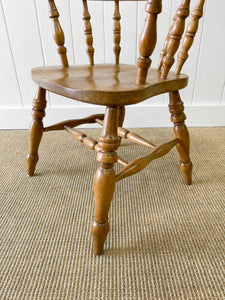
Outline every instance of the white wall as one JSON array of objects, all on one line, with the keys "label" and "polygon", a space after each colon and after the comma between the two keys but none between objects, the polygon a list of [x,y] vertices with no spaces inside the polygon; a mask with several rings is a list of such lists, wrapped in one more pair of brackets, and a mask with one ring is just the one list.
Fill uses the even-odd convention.
[{"label": "white wall", "polygon": [[[53,65],[59,63],[59,58],[51,34],[51,23],[48,17],[48,0],[0,0],[0,89],[1,93],[0,108],[0,128],[4,129],[23,128],[29,127],[31,105],[36,89],[35,85],[31,80],[30,71],[31,67],[49,64]],[[189,60],[182,71],[190,75],[189,86],[181,94],[186,106],[186,111],[188,118],[187,123],[191,126],[225,126],[225,33],[225,0],[214,1],[208,0],[205,5],[205,17],[201,20],[197,37],[191,50]],[[71,64],[81,64],[88,63],[83,35],[82,10],[82,0],[55,0],[61,15],[60,20],[66,35],[66,45],[68,49],[68,56]],[[114,62],[112,31],[113,2],[103,2],[89,1],[89,8],[92,15],[92,23],[94,35],[95,59],[96,63],[109,62]],[[144,8],[145,2],[125,2],[120,3],[122,18],[121,22],[122,30],[122,43],[121,62],[135,64],[137,57],[137,36],[140,32],[145,17]],[[151,126],[170,126],[168,108],[168,96],[159,96],[127,109],[126,126],[130,127]],[[49,95],[48,100],[48,107],[47,112],[48,116],[45,120],[45,125],[61,120],[73,118],[81,118],[90,113],[102,111],[102,107],[91,106],[54,95]],[[157,46],[153,56],[153,66],[157,65],[160,52],[172,18],[179,4],[180,0],[163,0],[163,12],[159,17],[158,25],[160,29]]]}]

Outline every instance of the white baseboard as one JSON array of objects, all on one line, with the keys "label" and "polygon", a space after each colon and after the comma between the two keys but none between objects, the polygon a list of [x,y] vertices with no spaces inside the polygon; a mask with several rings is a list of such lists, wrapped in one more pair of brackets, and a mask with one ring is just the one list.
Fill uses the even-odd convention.
[{"label": "white baseboard", "polygon": [[[127,107],[126,112],[125,127],[133,128],[144,127],[167,127],[171,126],[170,117],[167,106],[152,106],[148,105],[144,106],[140,105]],[[204,127],[225,126],[225,105],[220,105],[216,106],[185,106],[185,112],[187,116],[187,125],[191,127]],[[88,107],[66,107],[48,108],[46,111],[46,116],[44,120],[45,127],[46,126],[68,119],[78,119],[93,114],[104,112],[104,107],[86,106]],[[0,129],[28,129],[31,118],[30,111],[31,113],[31,108],[0,108]],[[92,127],[97,125],[86,125],[85,127]]]}]

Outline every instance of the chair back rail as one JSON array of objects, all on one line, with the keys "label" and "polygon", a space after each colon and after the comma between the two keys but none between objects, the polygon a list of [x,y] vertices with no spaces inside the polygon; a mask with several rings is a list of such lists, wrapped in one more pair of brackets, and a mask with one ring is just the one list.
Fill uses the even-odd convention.
[{"label": "chair back rail", "polygon": [[[151,65],[151,56],[155,48],[157,40],[157,16],[162,10],[162,0],[88,0],[89,1],[114,1],[115,5],[113,16],[113,35],[114,45],[113,49],[115,57],[115,63],[119,65],[119,61],[121,49],[120,43],[121,39],[121,27],[120,22],[121,18],[119,6],[119,1],[146,1],[145,9],[146,13],[146,18],[139,40],[139,51],[140,55],[137,61],[137,70],[136,85],[144,85],[146,81],[148,70]],[[190,4],[191,0],[181,0],[181,3],[175,15],[164,44],[163,49],[160,53],[160,60],[158,68],[159,72],[161,69],[161,78],[166,79],[171,68],[175,61],[174,57],[179,48],[182,37],[185,30],[185,21],[190,12]],[[205,0],[199,0],[191,15],[191,19],[186,29],[185,35],[182,42],[181,50],[178,54],[177,64],[175,74],[179,75],[184,64],[188,57],[188,52],[192,45],[196,34],[197,33],[199,21],[203,14],[203,9]],[[62,64],[64,67],[68,67],[68,62],[66,52],[64,33],[59,22],[59,13],[56,7],[54,0],[48,0],[50,9],[49,17],[53,20],[53,36],[58,48],[58,52],[61,58]],[[88,4],[86,0],[82,0],[83,4],[83,9],[84,31],[88,57],[91,65],[94,65],[94,56],[93,39],[91,21],[91,16],[88,9]]]}]

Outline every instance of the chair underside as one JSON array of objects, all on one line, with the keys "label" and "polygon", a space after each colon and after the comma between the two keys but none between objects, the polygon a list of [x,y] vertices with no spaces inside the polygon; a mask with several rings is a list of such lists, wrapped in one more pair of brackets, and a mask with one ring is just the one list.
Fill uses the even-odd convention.
[{"label": "chair underside", "polygon": [[145,85],[136,85],[135,80],[137,71],[137,67],[134,65],[129,65],[102,64],[92,66],[88,65],[80,66],[71,66],[67,68],[61,67],[46,67],[36,68],[32,70],[32,78],[39,86],[54,93],[70,98],[84,102],[100,105],[131,105],[152,97],[159,94],[179,90],[187,86],[188,80],[188,76],[184,75],[176,75],[172,72],[170,72],[166,80],[161,79],[161,71],[154,69],[150,69],[148,73],[147,82]]}]

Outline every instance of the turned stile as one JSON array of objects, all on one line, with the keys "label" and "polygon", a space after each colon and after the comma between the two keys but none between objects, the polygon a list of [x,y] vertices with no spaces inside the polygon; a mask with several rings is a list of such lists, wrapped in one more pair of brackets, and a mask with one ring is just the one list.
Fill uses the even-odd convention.
[{"label": "turned stile", "polygon": [[136,82],[137,85],[143,85],[146,83],[146,79],[148,71],[149,68],[151,64],[151,61],[150,57],[154,50],[156,44],[157,38],[157,17],[160,12],[161,12],[162,8],[162,1],[160,0],[147,0],[145,8],[145,10],[147,14],[142,32],[140,36],[139,43],[139,48],[140,56],[137,61],[137,66],[138,68]]},{"label": "turned stile", "polygon": [[90,20],[91,18],[88,8],[87,1],[85,0],[83,0],[83,5],[84,9],[83,13],[84,27],[85,38],[87,47],[87,52],[89,59],[91,65],[94,65],[94,52],[93,43],[92,28]]},{"label": "turned stile", "polygon": [[66,56],[67,50],[65,46],[64,47],[65,39],[64,33],[58,19],[59,17],[60,16],[55,4],[54,0],[48,0],[50,9],[49,16],[53,21],[53,36],[58,48],[57,50],[61,58],[62,65],[65,67],[68,67],[68,63],[67,54]]},{"label": "turned stile", "polygon": [[121,30],[120,21],[121,17],[119,9],[119,1],[117,0],[115,2],[115,8],[113,17],[114,23],[113,31],[114,37],[114,48],[113,48],[115,56],[115,60],[116,64],[119,64],[119,60],[121,48],[120,46],[121,36]]},{"label": "turned stile", "polygon": [[190,0],[182,0],[182,2],[176,13],[176,18],[174,22],[169,31],[167,44],[166,47],[166,54],[163,58],[163,62],[161,78],[166,79],[169,72],[171,68],[175,61],[174,56],[178,49],[180,44],[180,41],[182,37],[185,27],[185,21],[186,19],[189,15]]},{"label": "turned stile", "polygon": [[179,75],[183,66],[189,55],[188,56],[188,51],[189,51],[193,43],[196,34],[198,29],[199,21],[203,14],[203,8],[205,1],[206,0],[198,0],[198,2],[196,6],[191,15],[192,17],[190,22],[187,27],[185,35],[182,42],[181,50],[178,55],[178,59],[175,73],[177,74],[175,75]]}]

